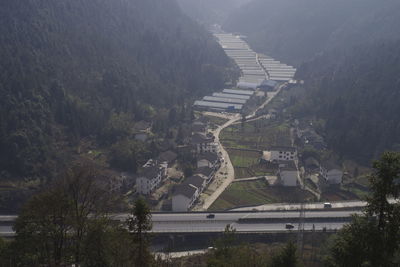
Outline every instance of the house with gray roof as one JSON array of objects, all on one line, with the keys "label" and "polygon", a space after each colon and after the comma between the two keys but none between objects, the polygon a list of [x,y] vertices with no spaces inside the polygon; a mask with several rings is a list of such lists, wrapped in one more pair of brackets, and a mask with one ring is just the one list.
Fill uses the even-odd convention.
[{"label": "house with gray roof", "polygon": [[290,162],[285,162],[280,164],[278,173],[278,177],[280,181],[283,186],[288,186],[292,187],[297,186],[300,180],[300,178],[298,170],[294,162],[292,161],[288,161]]},{"label": "house with gray roof", "polygon": [[190,184],[189,184],[183,183],[185,184],[178,185],[174,187],[172,199],[172,211],[179,212],[183,212],[187,211],[192,207],[196,200],[199,194],[198,188]]},{"label": "house with gray roof", "polygon": [[199,154],[197,158],[197,168],[206,167],[212,168],[216,168],[219,162],[219,158],[217,154],[216,153],[208,152],[204,152],[206,153]]},{"label": "house with gray roof", "polygon": [[321,164],[320,171],[320,175],[327,183],[331,185],[340,184],[342,183],[344,173],[342,169],[338,164],[331,162],[327,161],[329,162],[324,162]]},{"label": "house with gray roof", "polygon": [[163,152],[159,154],[158,159],[159,162],[165,162],[169,165],[173,164],[177,158],[177,154],[174,152],[170,150]]},{"label": "house with gray roof", "polygon": [[196,175],[186,178],[183,184],[190,184],[194,186],[198,189],[198,193],[200,194],[203,190],[206,185],[207,177],[206,177],[202,175]]},{"label": "house with gray roof", "polygon": [[160,163],[156,160],[151,159],[144,165],[142,169],[138,172],[136,182],[136,187],[139,194],[148,195],[152,193],[162,182],[167,175],[167,163]]},{"label": "house with gray roof", "polygon": [[204,134],[199,133],[195,133],[191,138],[191,143],[193,147],[194,152],[198,154],[209,152],[216,153],[218,152],[218,144],[214,141],[214,137],[212,136],[210,137]]},{"label": "house with gray roof", "polygon": [[206,177],[207,181],[206,180],[207,185],[214,177],[215,171],[215,169],[208,167],[199,167],[201,168],[197,168],[194,172],[195,175],[201,175],[205,177]]}]

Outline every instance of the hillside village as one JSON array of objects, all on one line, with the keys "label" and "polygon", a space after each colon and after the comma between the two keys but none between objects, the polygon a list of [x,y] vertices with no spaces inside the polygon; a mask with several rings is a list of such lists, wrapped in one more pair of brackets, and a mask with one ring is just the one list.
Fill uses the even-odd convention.
[{"label": "hillside village", "polygon": [[[228,194],[232,183],[245,184],[247,179],[263,181],[271,188],[276,188],[275,192],[292,188],[300,193],[300,198],[293,201],[302,201],[302,193],[308,200],[312,195],[314,200],[329,199],[329,195],[356,198],[358,197],[342,190],[344,178],[347,174],[337,159],[321,156],[327,153],[328,149],[323,137],[317,133],[312,122],[301,121],[288,117],[287,109],[293,97],[301,87],[301,82],[293,80],[295,69],[267,56],[255,54],[239,36],[216,33],[216,37],[228,55],[234,59],[242,71],[242,75],[236,87],[218,92],[194,102],[193,108],[197,112],[184,136],[181,144],[163,151],[157,156],[148,160],[133,178],[135,186],[131,196],[144,195],[154,210],[173,211],[203,210],[220,198],[224,199],[224,190]],[[269,141],[256,149],[243,147],[239,149],[227,144],[227,140],[223,133],[220,141],[215,135],[218,128],[224,132],[231,127],[242,128],[251,123],[257,128],[259,124],[276,124],[288,122],[287,134],[283,135],[277,133],[277,139]],[[241,174],[240,166],[235,161],[235,152],[239,156],[244,153],[252,153],[256,155],[251,166],[245,167],[249,175]],[[137,126],[135,138],[145,142],[151,135],[151,125],[144,122]],[[239,145],[243,134],[240,129],[236,136],[236,141]],[[230,172],[227,165],[231,160],[236,173]],[[228,149],[227,158],[223,156],[221,145]],[[234,120],[232,126],[221,126],[230,120]],[[286,201],[278,197],[275,201]]]},{"label": "hillside village", "polygon": [[[138,195],[144,195],[154,210],[175,211],[201,210],[218,207],[224,209],[234,207],[238,204],[219,205],[228,199],[243,206],[262,203],[249,201],[237,194],[231,199],[231,190],[248,190],[246,186],[254,184],[262,196],[259,200],[270,202],[329,201],[353,199],[359,199],[367,190],[364,184],[356,183],[352,174],[358,174],[358,167],[345,165],[329,150],[323,136],[319,132],[317,123],[312,120],[298,119],[292,117],[289,111],[294,99],[303,92],[302,81],[293,80],[296,70],[292,67],[264,55],[253,52],[239,36],[221,33],[216,28],[215,37],[228,55],[234,60],[243,73],[236,86],[212,94],[194,102],[192,120],[184,129],[180,129],[174,136],[180,135],[182,142],[175,145],[168,145],[141,167],[137,174],[131,177],[129,193],[133,199]],[[135,139],[148,143],[152,136],[150,123],[142,122],[136,127]],[[293,192],[293,198],[289,198],[281,192]],[[221,150],[222,146],[227,150],[224,156]],[[270,192],[266,195],[262,192],[266,190]],[[247,132],[253,128],[253,132]]]}]

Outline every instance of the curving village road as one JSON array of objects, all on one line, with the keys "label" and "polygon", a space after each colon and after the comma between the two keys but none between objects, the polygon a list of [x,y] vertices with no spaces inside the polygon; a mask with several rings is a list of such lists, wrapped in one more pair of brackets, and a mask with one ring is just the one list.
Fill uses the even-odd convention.
[{"label": "curving village road", "polygon": [[[224,160],[224,162],[219,170],[217,171],[215,180],[221,180],[222,177],[223,182],[219,186],[212,194],[203,200],[201,207],[197,206],[194,210],[207,210],[233,181],[235,177],[235,173],[233,165],[230,159],[229,155],[223,146],[220,140],[220,133],[226,128],[238,122],[242,118],[239,113],[231,116],[218,113],[208,112],[204,115],[229,118],[227,122],[213,131],[212,132],[215,137],[215,142],[218,144],[221,155]],[[267,100],[254,110],[250,115],[246,116],[246,120],[253,120],[263,116],[256,116],[257,112],[262,109],[276,97],[280,92],[287,84],[285,83],[280,85],[276,91],[268,94]]]}]

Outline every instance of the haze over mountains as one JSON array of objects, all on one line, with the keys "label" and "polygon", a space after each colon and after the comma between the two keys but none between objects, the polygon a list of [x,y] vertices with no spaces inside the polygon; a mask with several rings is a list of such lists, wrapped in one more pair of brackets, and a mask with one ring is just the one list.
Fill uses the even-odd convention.
[{"label": "haze over mountains", "polygon": [[240,32],[248,37],[249,42],[255,50],[265,53],[293,64],[297,64],[310,59],[316,54],[335,48],[345,48],[360,44],[368,44],[376,41],[395,40],[400,37],[400,18],[399,14],[400,6],[399,1],[391,0],[376,1],[372,0],[353,0],[349,1],[343,0],[332,1],[304,0],[295,1],[291,0],[255,0],[231,13],[223,25],[226,30]]},{"label": "haze over mountains", "polygon": [[145,267],[168,266],[235,266],[239,267],[362,266],[400,267],[400,47],[400,0],[58,0],[0,0],[0,266],[136,266]]},{"label": "haze over mountains", "polygon": [[[400,55],[399,45],[400,35],[400,2],[392,0],[375,1],[371,0],[345,0],[331,1],[309,0],[254,0],[234,10],[222,24],[224,29],[229,32],[237,32],[247,36],[247,40],[255,51],[266,54],[278,59],[299,66],[297,78],[305,80],[306,95],[299,99],[293,108],[294,116],[322,120],[322,126],[318,130],[327,139],[329,147],[343,156],[351,158],[367,164],[385,150],[399,150],[400,120],[398,116],[400,109],[399,59]],[[229,5],[229,1],[224,2]]]},{"label": "haze over mountains", "polygon": [[67,165],[83,137],[106,148],[127,136],[134,121],[154,119],[162,108],[162,115],[175,106],[182,108],[188,100],[223,87],[224,83],[233,79],[236,74],[232,70],[231,62],[209,33],[183,14],[177,5],[172,1],[141,0],[129,1],[118,0],[70,1],[31,0],[27,1],[15,1],[8,0],[0,2],[0,166],[2,179],[46,177],[51,177],[60,165]]},{"label": "haze over mountains", "polygon": [[209,25],[216,23],[220,24],[224,22],[233,11],[243,5],[251,1],[252,0],[200,0],[202,1],[194,0],[177,0],[177,1],[184,12],[194,19],[202,24]]},{"label": "haze over mountains", "polygon": [[294,115],[298,117],[312,117],[323,122],[322,126],[319,130],[323,133],[330,147],[343,156],[367,164],[373,159],[378,158],[380,154],[386,150],[400,151],[400,81],[399,77],[400,69],[400,42],[379,43],[372,45],[361,45],[355,48],[343,51],[338,50],[317,57],[310,62],[303,65],[298,72],[298,77],[306,81],[306,94],[301,97],[293,108]]},{"label": "haze over mountains", "polygon": [[64,167],[77,156],[82,140],[110,152],[128,147],[128,157],[134,160],[147,158],[150,152],[147,146],[126,141],[135,123],[142,120],[152,121],[155,129],[167,133],[168,129],[167,120],[168,112],[187,114],[191,100],[222,88],[226,82],[234,81],[238,74],[231,61],[203,26],[199,26],[194,19],[206,25],[220,22],[227,31],[243,33],[255,50],[299,67],[298,78],[305,80],[308,92],[293,108],[294,115],[324,120],[321,135],[326,136],[330,147],[342,154],[366,162],[386,149],[398,149],[400,120],[397,115],[400,105],[398,98],[399,84],[397,76],[399,52],[396,40],[400,40],[400,2],[393,0],[374,1],[264,0],[205,1],[179,0],[181,7],[192,19],[184,14],[177,3],[153,0],[115,1],[98,0],[92,1],[15,1],[8,0],[0,2],[0,175],[3,180],[18,180],[54,177],[57,170]]}]

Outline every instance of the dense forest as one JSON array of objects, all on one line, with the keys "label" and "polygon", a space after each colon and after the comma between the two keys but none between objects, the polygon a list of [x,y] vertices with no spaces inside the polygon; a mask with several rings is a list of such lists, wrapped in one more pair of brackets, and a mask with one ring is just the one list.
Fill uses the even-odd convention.
[{"label": "dense forest", "polygon": [[392,40],[400,37],[400,18],[399,14],[400,2],[395,0],[385,0],[381,1],[369,0],[339,0],[331,1],[309,0],[255,0],[232,13],[223,25],[226,30],[232,32],[240,32],[248,37],[248,41],[256,51],[265,53],[287,63],[299,65],[304,61],[312,58],[315,54],[339,47],[348,47],[377,40]]},{"label": "dense forest", "polygon": [[300,117],[315,116],[325,122],[324,133],[331,148],[337,151],[342,155],[353,158],[368,164],[372,158],[376,158],[385,150],[400,150],[400,82],[398,74],[400,70],[400,42],[394,42],[362,46],[344,51],[340,50],[322,55],[303,65],[298,72],[298,77],[306,81],[307,92],[294,108],[295,116]]},{"label": "dense forest", "polygon": [[178,5],[173,1],[141,0],[101,0],[85,1],[79,0],[65,1],[37,0],[20,1],[6,0],[0,2],[0,175],[3,182],[17,178],[28,180],[53,177],[57,170],[68,164],[81,140],[88,139],[100,146],[115,148],[119,146],[126,147],[125,143],[115,144],[129,134],[134,123],[141,120],[151,122],[174,107],[184,112],[185,103],[194,98],[223,87],[226,82],[235,80],[237,73],[230,60],[208,32],[182,13]]}]

